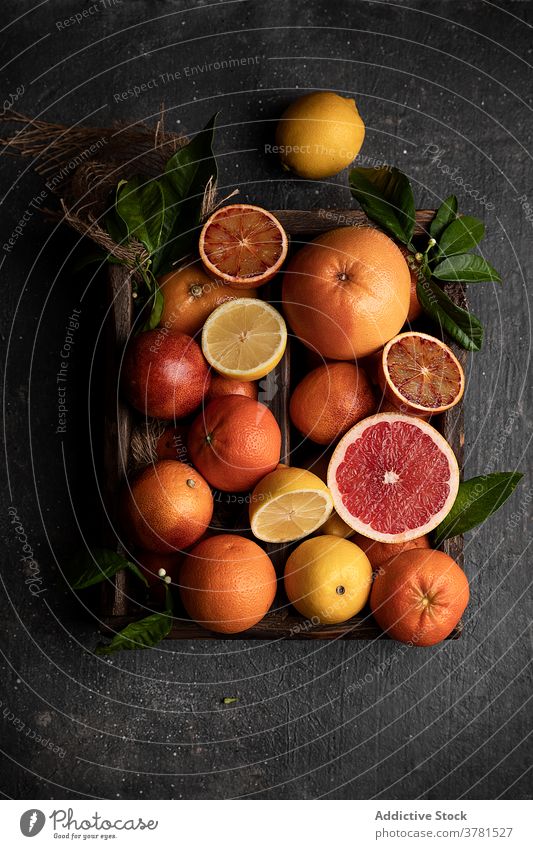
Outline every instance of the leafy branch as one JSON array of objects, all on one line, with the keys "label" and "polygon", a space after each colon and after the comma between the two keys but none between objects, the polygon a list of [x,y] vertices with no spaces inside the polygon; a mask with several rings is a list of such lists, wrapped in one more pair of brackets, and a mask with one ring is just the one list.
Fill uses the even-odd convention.
[{"label": "leafy branch", "polygon": [[417,296],[422,308],[450,337],[467,350],[478,351],[482,347],[483,329],[480,321],[474,315],[454,304],[441,287],[440,282],[478,283],[483,282],[501,282],[500,275],[482,256],[468,252],[478,246],[484,235],[485,229],[483,222],[471,216],[458,216],[458,200],[453,194],[440,205],[430,226],[425,246],[418,250],[413,243],[415,224],[415,207],[412,187],[406,175],[397,169],[385,166],[378,168],[353,168],[349,174],[350,190],[368,217],[408,249],[408,265],[418,275]]},{"label": "leafy branch", "polygon": [[120,259],[104,252],[92,253],[89,261],[108,261],[128,267],[133,273],[133,295],[140,309],[149,310],[143,330],[157,327],[163,310],[163,296],[156,278],[171,270],[174,264],[188,254],[193,248],[197,228],[201,222],[205,192],[216,185],[217,167],[212,148],[217,115],[214,115],[205,127],[189,143],[178,150],[167,162],[163,174],[152,179],[138,175],[118,183],[112,208],[105,217],[104,226],[115,244],[132,248],[134,260]]}]

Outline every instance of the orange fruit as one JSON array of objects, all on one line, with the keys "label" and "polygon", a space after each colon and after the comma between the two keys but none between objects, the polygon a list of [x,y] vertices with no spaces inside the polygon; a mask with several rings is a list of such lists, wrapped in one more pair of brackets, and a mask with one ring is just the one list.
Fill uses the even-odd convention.
[{"label": "orange fruit", "polygon": [[164,298],[163,310],[160,320],[160,326],[187,334],[193,338],[200,331],[206,319],[216,307],[228,300],[238,297],[255,297],[252,289],[245,291],[241,288],[237,289],[210,276],[198,261],[183,268],[168,273],[158,281]]},{"label": "orange fruit", "polygon": [[295,427],[306,437],[317,443],[326,445],[345,433],[353,424],[375,412],[376,404],[372,388],[364,371],[352,363],[342,362],[334,362],[323,365],[306,375],[296,387],[290,399],[290,417]]},{"label": "orange fruit", "polygon": [[276,467],[280,459],[281,443],[281,433],[275,418],[269,409],[261,403],[240,395],[231,395],[211,401],[190,427],[188,443],[189,455],[192,461],[212,486],[224,491],[238,492],[250,489],[262,478]]},{"label": "orange fruit", "polygon": [[383,394],[380,400],[378,407],[377,412],[382,413],[392,412],[393,413],[399,413],[412,416],[426,420],[430,418],[431,413],[427,413],[417,412],[416,414],[411,411],[410,407],[402,403],[396,404],[393,403],[386,394]]},{"label": "orange fruit", "polygon": [[131,339],[126,349],[122,366],[121,383],[124,394],[131,405],[146,416],[164,419],[178,419],[191,413],[199,406],[209,385],[210,378],[208,365],[198,344],[189,336],[180,332],[166,332],[161,328],[140,333]]},{"label": "orange fruit", "polygon": [[285,231],[273,214],[259,207],[247,204],[234,204],[217,209],[209,218],[202,229],[199,242],[200,257],[207,271],[215,276],[239,288],[254,288],[268,281],[278,272],[286,257],[288,248],[288,240]]},{"label": "orange fruit", "polygon": [[[406,322],[410,324],[416,320],[423,314],[423,310],[417,296],[418,267],[416,266],[412,268],[409,265],[410,275],[410,300],[409,309]],[[408,249],[404,246],[400,245],[400,249],[407,261],[412,255]]]},{"label": "orange fruit", "polygon": [[377,569],[387,560],[403,552],[414,548],[423,549],[430,549],[431,547],[428,535],[422,536],[403,543],[385,543],[372,540],[357,533],[351,539],[356,544],[365,552],[369,559],[373,569]]},{"label": "orange fruit", "polygon": [[210,522],[213,511],[213,498],[208,484],[196,470],[185,464],[174,460],[162,460],[144,470],[122,491],[120,506],[121,525],[128,541],[141,549],[162,553],[176,552],[193,544],[204,534]]},{"label": "orange fruit", "polygon": [[386,344],[382,352],[380,372],[380,385],[387,398],[404,412],[419,413],[432,415],[449,409],[458,403],[463,395],[465,387],[465,377],[460,363],[449,347],[440,340],[427,334],[409,331],[398,335]]},{"label": "orange fruit", "polygon": [[469,600],[469,587],[466,575],[453,559],[444,553],[436,550],[410,549],[385,562],[374,580],[370,597],[370,604],[374,617],[382,629],[395,639],[421,646],[429,646],[438,643],[447,637],[460,620]]},{"label": "orange fruit", "polygon": [[264,617],[273,602],[276,590],[276,574],[270,558],[256,543],[238,535],[222,534],[205,540],[194,547],[184,560],[180,573],[180,593],[183,604],[189,616],[203,627],[219,633],[238,633],[254,626]]},{"label": "orange fruit", "polygon": [[351,360],[366,356],[376,351],[399,332],[407,317],[410,297],[410,272],[402,253],[395,243],[381,231],[367,227],[347,227],[330,231],[320,236],[300,250],[291,260],[284,274],[282,298],[285,314],[294,333],[308,346],[327,358],[341,360]]},{"label": "orange fruit", "polygon": [[306,540],[293,551],[286,562],[284,577],[285,590],[289,600],[300,613],[314,624],[333,624],[346,621],[360,611],[367,601],[371,587],[372,573],[370,562],[362,550],[350,541],[331,535],[323,535]]},{"label": "orange fruit", "polygon": [[452,508],[459,488],[459,468],[451,447],[436,429],[421,419],[394,413],[380,413],[359,422],[342,438],[333,453],[328,470],[328,487],[332,494],[336,511],[347,524],[363,536],[385,543],[400,543],[412,540],[429,533],[442,521]]},{"label": "orange fruit", "polygon": [[227,395],[242,395],[257,401],[258,392],[257,383],[252,381],[243,381],[229,378],[219,374],[212,370],[210,387],[205,397],[206,403],[216,398],[223,397]]},{"label": "orange fruit", "polygon": [[186,445],[187,441],[188,425],[181,423],[175,426],[167,426],[157,441],[155,448],[157,459],[162,460],[166,459],[175,460],[186,462],[187,456],[187,450]]}]

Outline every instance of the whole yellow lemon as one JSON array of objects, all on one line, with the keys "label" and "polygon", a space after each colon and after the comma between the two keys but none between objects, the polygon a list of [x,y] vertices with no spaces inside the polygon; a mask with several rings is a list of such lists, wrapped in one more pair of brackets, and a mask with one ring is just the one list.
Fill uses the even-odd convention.
[{"label": "whole yellow lemon", "polygon": [[337,174],[350,164],[357,155],[363,143],[365,132],[365,126],[353,99],[342,97],[333,92],[319,91],[302,96],[293,102],[284,113],[278,124],[276,132],[276,147],[284,166],[302,177],[310,179],[323,179]]},{"label": "whole yellow lemon", "polygon": [[284,577],[285,590],[289,600],[300,613],[314,624],[334,624],[346,621],[360,611],[367,601],[370,592],[372,580],[372,569],[369,559],[360,547],[346,539],[331,535],[324,535],[305,540],[292,553],[286,563]]}]

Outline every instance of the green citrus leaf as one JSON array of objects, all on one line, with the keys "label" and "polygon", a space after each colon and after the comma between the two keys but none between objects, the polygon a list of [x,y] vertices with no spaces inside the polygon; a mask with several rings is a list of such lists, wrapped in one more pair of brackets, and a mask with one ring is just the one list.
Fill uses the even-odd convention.
[{"label": "green citrus leaf", "polygon": [[430,225],[429,230],[429,235],[437,241],[446,227],[457,217],[458,201],[456,195],[451,195],[440,205],[435,216]]},{"label": "green citrus leaf", "polygon": [[110,644],[98,646],[94,652],[99,655],[110,654],[122,650],[135,650],[151,648],[155,646],[169,634],[172,624],[172,616],[166,612],[153,614],[138,621],[129,624],[120,632],[116,634]]},{"label": "green citrus leaf", "polygon": [[453,220],[443,231],[438,240],[438,257],[448,257],[464,253],[477,246],[484,236],[485,228],[483,222],[475,218],[468,216],[462,216]]},{"label": "green citrus leaf", "polygon": [[351,192],[369,218],[397,239],[406,244],[410,244],[415,226],[415,207],[412,187],[407,177],[399,169],[384,166],[379,168],[368,168],[356,167],[350,170],[349,181]]},{"label": "green citrus leaf", "polygon": [[72,588],[77,590],[89,587],[110,578],[123,569],[128,569],[147,585],[146,579],[136,564],[130,561],[122,555],[110,549],[94,548],[82,552],[68,564],[66,571],[67,578]]},{"label": "green citrus leaf", "polygon": [[465,533],[483,522],[501,507],[517,486],[523,475],[517,472],[507,473],[503,471],[469,479],[460,483],[458,494],[451,511],[445,519],[438,525],[433,534],[433,542],[438,545],[445,539]]},{"label": "green citrus leaf", "polygon": [[119,185],[117,192],[116,207],[117,213],[128,228],[128,236],[138,239],[151,254],[157,251],[161,243],[161,237],[165,215],[165,201],[162,188],[158,180],[148,180],[139,176],[135,176]]},{"label": "green citrus leaf", "polygon": [[153,293],[150,297],[149,303],[151,304],[151,310],[150,315],[143,327],[143,331],[154,329],[159,324],[164,305],[164,298],[162,290],[156,285]]},{"label": "green citrus leaf", "polygon": [[501,283],[501,278],[497,271],[485,260],[481,257],[475,254],[459,254],[445,259],[436,266],[432,272],[435,277],[443,281],[464,282],[470,283],[477,282],[494,282]]},{"label": "green citrus leaf", "polygon": [[458,306],[448,297],[437,283],[423,279],[417,282],[417,297],[425,312],[453,339],[466,350],[477,351],[481,349],[483,338],[483,328],[479,320],[471,313]]}]

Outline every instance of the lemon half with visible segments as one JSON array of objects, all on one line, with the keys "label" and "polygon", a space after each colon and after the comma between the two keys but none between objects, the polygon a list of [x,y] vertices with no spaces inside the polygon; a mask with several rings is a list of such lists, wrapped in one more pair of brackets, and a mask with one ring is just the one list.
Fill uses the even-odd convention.
[{"label": "lemon half with visible segments", "polygon": [[332,513],[333,501],[328,488],[317,476],[306,470],[287,466],[278,468],[264,477],[256,486],[252,494],[249,510],[250,526],[255,537],[266,542],[281,543],[300,539],[312,533],[326,521]]},{"label": "lemon half with visible segments", "polygon": [[284,319],[276,309],[266,302],[253,298],[238,298],[221,305],[213,311],[205,323],[202,334],[202,348],[205,358],[215,370],[226,377],[249,381],[258,380],[274,369],[284,354],[287,342],[287,329]]}]

